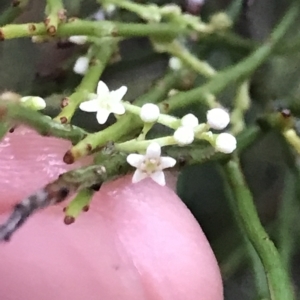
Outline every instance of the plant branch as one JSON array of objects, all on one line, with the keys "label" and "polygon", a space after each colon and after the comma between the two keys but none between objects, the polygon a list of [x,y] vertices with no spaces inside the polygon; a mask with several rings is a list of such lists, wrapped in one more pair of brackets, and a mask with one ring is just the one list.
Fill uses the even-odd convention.
[{"label": "plant branch", "polygon": [[61,112],[54,119],[62,123],[69,123],[81,102],[88,100],[88,93],[94,93],[100,78],[105,68],[116,48],[116,39],[106,39],[104,42],[104,40],[98,45],[94,45],[92,49],[94,55],[91,59],[89,67],[81,82],[73,94],[69,97],[63,99],[62,104],[63,107]]},{"label": "plant branch", "polygon": [[265,270],[272,300],[279,300],[286,299],[293,300],[294,297],[289,278],[287,273],[282,264],[279,253],[261,224],[253,200],[251,193],[246,183],[237,158],[236,156],[235,159],[230,160],[225,166],[225,171],[230,185],[234,193],[237,209],[241,219],[242,230],[246,233],[248,238],[257,252],[261,260]]},{"label": "plant branch", "polygon": [[5,11],[1,13],[0,18],[0,26],[4,26],[4,25],[8,24],[13,21],[21,14],[28,3],[29,0],[13,0],[9,8]]},{"label": "plant branch", "polygon": [[[126,23],[106,21],[89,21],[77,19],[70,19],[68,23],[60,24],[57,29],[56,36],[62,37],[66,37],[74,35],[84,35],[94,37],[123,37],[146,36],[151,36],[168,40],[170,40],[182,34],[190,33],[190,30],[177,28],[172,24],[148,24]],[[47,35],[47,29],[44,23],[28,23],[26,24],[10,24],[0,28],[0,36],[2,40],[24,37],[30,37],[38,35]]]},{"label": "plant branch", "polygon": [[205,77],[209,78],[213,77],[216,73],[215,69],[211,66],[205,61],[202,61],[195,56],[177,40],[173,40],[173,41],[168,43],[157,41],[154,38],[152,42],[154,44],[155,50],[162,53],[162,52],[166,52],[173,56],[174,56],[180,59],[184,64]]},{"label": "plant branch", "polygon": [[24,124],[34,129],[40,134],[44,136],[52,136],[70,140],[74,145],[84,138],[87,134],[84,130],[72,125],[64,125],[54,121],[46,116],[38,112],[25,107],[17,103],[10,102],[6,101],[0,101],[0,116],[1,126],[8,126],[4,123],[7,122],[19,123]]},{"label": "plant branch", "polygon": [[65,11],[62,0],[47,0],[46,12],[47,11],[48,12],[47,16],[45,20],[45,24],[47,29],[47,33],[52,36],[56,35],[57,30],[58,26],[61,22],[66,20]]},{"label": "plant branch", "polygon": [[[121,137],[125,136],[132,135],[132,133],[140,131],[143,125],[142,121],[137,117],[133,115],[129,114],[119,118],[116,123],[105,129],[100,132],[90,134],[84,139],[67,152],[64,157],[64,161],[69,164],[72,163],[80,157],[88,155],[93,152],[98,148],[103,147],[107,142],[112,141],[118,141]],[[158,81],[154,87],[147,93],[143,95],[133,102],[137,105],[142,105],[147,102],[156,103],[162,99],[164,99],[171,88],[178,84],[179,81],[182,77],[182,75],[186,75],[186,72],[170,72],[165,75],[162,79]]]},{"label": "plant branch", "polygon": [[182,92],[164,101],[160,105],[161,111],[165,113],[196,103],[205,101],[208,94],[212,94],[216,95],[218,94],[231,84],[237,82],[241,82],[247,78],[261,65],[262,65],[282,39],[290,26],[298,16],[299,12],[299,7],[298,3],[294,3],[288,10],[280,23],[271,35],[268,41],[261,46],[249,56],[234,66],[226,69],[226,70],[218,72],[208,83],[187,92]]}]

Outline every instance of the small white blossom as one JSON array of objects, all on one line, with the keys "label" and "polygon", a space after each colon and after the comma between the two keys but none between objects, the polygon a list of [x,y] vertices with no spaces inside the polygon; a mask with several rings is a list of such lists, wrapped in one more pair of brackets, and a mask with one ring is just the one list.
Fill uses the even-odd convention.
[{"label": "small white blossom", "polygon": [[228,154],[233,152],[236,148],[237,143],[236,138],[232,135],[228,133],[222,133],[218,135],[215,142],[215,149],[220,152],[222,152]]},{"label": "small white blossom", "polygon": [[198,118],[192,114],[188,114],[183,117],[182,116],[181,122],[182,126],[193,128],[196,128],[194,127],[198,126],[199,122]]},{"label": "small white blossom", "polygon": [[75,44],[82,45],[86,43],[88,39],[88,37],[83,35],[80,35],[76,36],[71,36],[67,39],[71,42]]},{"label": "small white blossom", "polygon": [[22,97],[20,100],[23,104],[25,106],[34,110],[41,110],[45,108],[46,107],[46,103],[44,99],[40,97],[34,96],[24,96],[26,97]]},{"label": "small white blossom", "polygon": [[83,75],[85,74],[88,68],[89,64],[89,58],[85,56],[80,56],[76,61],[73,68],[73,71],[78,74]]},{"label": "small white blossom", "polygon": [[207,123],[211,128],[219,130],[226,128],[230,121],[230,117],[228,112],[225,110],[221,108],[216,108],[209,110],[207,113]]},{"label": "small white blossom", "polygon": [[161,148],[159,144],[153,141],[147,148],[145,155],[137,154],[129,154],[127,157],[127,162],[131,165],[136,168],[136,170],[133,176],[132,181],[134,183],[138,182],[148,177],[152,178],[157,184],[164,186],[165,184],[165,177],[162,169],[173,167],[176,163],[176,159],[169,157],[161,157]]},{"label": "small white blossom", "polygon": [[185,126],[181,126],[175,131],[173,136],[175,140],[178,144],[180,146],[182,146],[190,144],[194,141],[194,132],[192,128],[190,127]]},{"label": "small white blossom", "polygon": [[99,81],[97,88],[97,94],[93,95],[92,99],[81,103],[79,107],[82,110],[88,112],[97,112],[96,118],[100,124],[104,124],[107,120],[109,115],[112,113],[120,115],[124,114],[125,110],[124,106],[121,101],[127,91],[127,87],[125,86],[120,87],[118,90],[113,91],[109,91],[108,87],[103,81]]},{"label": "small white blossom", "polygon": [[140,117],[144,123],[151,123],[156,122],[160,114],[160,110],[158,106],[152,103],[147,103],[143,105],[140,111]]},{"label": "small white blossom", "polygon": [[103,8],[107,16],[110,17],[114,14],[116,10],[116,6],[113,4],[107,4],[106,6],[105,4]]},{"label": "small white blossom", "polygon": [[169,60],[169,65],[170,69],[175,70],[173,71],[177,71],[181,69],[182,67],[182,63],[180,59],[176,57],[171,57]]}]

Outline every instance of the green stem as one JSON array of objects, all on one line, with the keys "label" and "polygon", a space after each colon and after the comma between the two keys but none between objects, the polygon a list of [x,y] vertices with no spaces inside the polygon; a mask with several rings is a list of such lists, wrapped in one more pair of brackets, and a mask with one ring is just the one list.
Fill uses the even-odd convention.
[{"label": "green stem", "polygon": [[47,33],[52,36],[56,35],[57,29],[60,22],[65,20],[66,19],[65,12],[62,0],[47,0],[47,4],[46,9],[48,13],[48,14],[45,20],[45,24],[47,29]]},{"label": "green stem", "polygon": [[[121,138],[141,129],[143,124],[139,117],[129,114],[119,118],[116,123],[102,131],[94,133],[89,135],[84,139],[76,145],[69,151],[65,154],[64,161],[67,163],[73,163],[77,159],[81,157],[89,154],[96,150],[97,148],[101,147],[110,141],[117,141]],[[179,81],[182,76],[186,72],[170,72],[165,75],[162,79],[157,82],[154,88],[147,93],[138,98],[134,103],[140,106],[148,102],[155,103],[165,98],[170,89],[174,87]]]},{"label": "green stem", "polygon": [[24,9],[28,3],[29,0],[20,0],[16,1],[12,1],[12,3],[10,7],[5,11],[1,13],[0,20],[0,26],[3,26],[12,22],[24,11]]},{"label": "green stem", "polygon": [[6,101],[0,101],[0,121],[5,121],[0,126],[6,126],[5,123],[7,121],[16,124],[22,123],[34,129],[40,134],[44,136],[53,136],[69,140],[74,144],[80,142],[87,133],[83,130],[75,126],[71,125],[65,125],[58,123],[36,111],[34,111],[21,105],[20,104]]},{"label": "green stem", "polygon": [[298,214],[297,208],[296,194],[295,196],[297,182],[296,181],[295,175],[292,170],[288,169],[285,177],[285,185],[282,198],[281,203],[279,210],[279,250],[281,257],[282,263],[286,270],[290,271],[291,264],[290,264],[294,249],[295,243],[294,245],[295,234],[294,226],[296,219],[296,214]]},{"label": "green stem", "polygon": [[69,204],[66,208],[65,213],[66,217],[69,221],[71,217],[74,221],[84,209],[88,207],[92,199],[94,192],[92,189],[84,189],[80,191],[79,191],[77,195],[75,197]]},{"label": "green stem", "polygon": [[[67,37],[74,35],[82,35],[98,37],[118,37],[116,36],[125,37],[148,36],[169,40],[183,34],[189,33],[191,31],[183,28],[177,28],[172,24],[155,24],[157,23],[149,24],[125,23],[120,23],[108,21],[103,21],[99,22],[95,21],[89,21],[77,19],[69,20],[69,23],[60,24],[57,29],[56,36]],[[11,39],[21,37],[29,37],[37,35],[47,35],[47,29],[44,23],[29,23],[27,24],[10,24],[0,28],[0,32],[1,40]]]},{"label": "green stem", "polygon": [[231,132],[234,136],[243,130],[245,126],[244,113],[249,109],[250,105],[249,85],[249,81],[248,80],[244,82],[238,87],[234,101],[234,108],[231,114],[230,121],[231,119]]},{"label": "green stem", "polygon": [[266,274],[271,297],[272,300],[279,300],[286,299],[293,300],[294,297],[289,277],[281,261],[280,256],[276,248],[261,224],[253,200],[251,193],[246,183],[237,158],[236,158],[229,161],[225,166],[225,172],[235,197],[237,210],[241,220],[242,230],[246,233],[249,240],[258,254],[264,267]]},{"label": "green stem", "polygon": [[223,179],[225,191],[229,204],[231,211],[232,211],[238,227],[240,229],[242,236],[244,240],[244,245],[246,246],[247,252],[250,258],[252,265],[258,297],[261,299],[269,299],[270,296],[266,279],[266,275],[261,261],[257,253],[253,247],[247,236],[247,232],[244,230],[242,217],[238,210],[236,203],[238,200],[235,196],[233,191],[224,173],[224,170],[220,170],[223,175]]},{"label": "green stem", "polygon": [[56,118],[54,119],[63,123],[69,123],[81,102],[88,100],[88,93],[95,93],[95,90],[99,81],[99,79],[104,70],[112,55],[115,50],[116,45],[116,41],[113,39],[107,39],[98,45],[91,46],[94,48],[93,51],[95,54],[91,59],[89,67],[81,82],[73,94],[69,97],[63,100],[64,106],[62,110]]},{"label": "green stem", "polygon": [[187,92],[182,92],[164,101],[160,104],[162,112],[166,113],[184,107],[197,103],[205,101],[208,94],[212,94],[216,95],[218,94],[231,84],[237,82],[241,82],[251,75],[270,55],[275,48],[285,35],[286,32],[290,26],[298,16],[299,12],[299,7],[298,3],[294,3],[288,10],[281,22],[274,31],[268,41],[251,54],[251,55],[234,66],[218,73],[207,83],[199,87]]},{"label": "green stem", "polygon": [[154,44],[156,50],[160,52],[166,52],[173,56],[179,58],[182,62],[193,70],[206,77],[209,78],[213,77],[216,73],[215,69],[206,62],[199,59],[195,56],[177,40],[175,40],[169,43],[164,43],[157,41],[153,40],[153,44]]}]

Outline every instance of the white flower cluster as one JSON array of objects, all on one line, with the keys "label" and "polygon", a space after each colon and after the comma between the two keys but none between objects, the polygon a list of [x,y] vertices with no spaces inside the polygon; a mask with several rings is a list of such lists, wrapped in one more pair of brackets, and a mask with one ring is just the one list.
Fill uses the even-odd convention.
[{"label": "white flower cluster", "polygon": [[196,117],[192,114],[186,114],[181,120],[181,125],[174,133],[174,138],[178,145],[182,146],[190,144],[194,141],[194,129],[198,126],[199,122],[197,117]]},{"label": "white flower cluster", "polygon": [[[230,117],[229,113],[225,110],[221,108],[216,108],[209,110],[207,113],[207,123],[210,127],[210,128],[218,130],[222,130],[226,128],[230,122]],[[236,148],[237,142],[236,143],[236,138],[232,135],[228,133],[221,133],[216,137],[215,144],[215,149],[220,152],[222,152],[228,154],[233,152]]]},{"label": "white flower cluster", "polygon": [[[173,137],[177,144],[181,146],[190,144],[194,141],[195,135],[203,130],[211,144],[215,147],[216,150],[225,153],[232,153],[236,148],[236,140],[234,136],[228,133],[222,133],[214,136],[211,131],[206,131],[210,128],[218,130],[226,129],[230,121],[230,117],[228,112],[221,108],[215,108],[207,111],[207,123],[201,124],[196,116],[192,114],[185,115],[180,121],[180,125],[175,131]],[[168,157],[161,157],[161,146],[157,143],[153,141],[147,148],[145,155],[139,154],[129,154],[127,160],[129,164],[136,168],[135,172],[132,179],[134,183],[142,180],[147,177],[151,178],[160,185],[165,185],[165,178],[162,169],[173,167],[176,163],[175,159]],[[80,104],[80,109],[87,112],[96,112],[96,118],[100,124],[104,124],[111,113],[121,115],[125,113],[125,105],[122,100],[127,91],[127,87],[123,86],[116,90],[110,91],[107,86],[103,81],[99,81],[96,94],[90,94],[90,99]],[[145,123],[155,123],[160,117],[160,110],[157,105],[150,103],[146,103],[139,110],[137,107],[135,113],[139,113],[141,120]],[[163,114],[161,118],[165,117]]]}]

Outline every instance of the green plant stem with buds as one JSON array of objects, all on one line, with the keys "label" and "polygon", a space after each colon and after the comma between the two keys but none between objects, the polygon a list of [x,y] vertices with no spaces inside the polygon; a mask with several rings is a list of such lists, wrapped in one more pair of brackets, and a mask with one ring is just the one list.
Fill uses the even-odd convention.
[{"label": "green plant stem with buds", "polygon": [[62,110],[56,118],[54,119],[63,123],[69,123],[73,116],[80,103],[88,100],[89,93],[94,93],[98,83],[101,75],[109,61],[116,48],[116,39],[105,39],[97,45],[93,45],[92,53],[94,54],[91,59],[89,67],[81,82],[73,94],[69,97],[64,99],[63,102],[66,102]]},{"label": "green plant stem with buds", "polygon": [[156,51],[161,52],[166,52],[170,54],[172,56],[179,58],[184,64],[192,69],[201,75],[207,78],[209,78],[213,77],[216,73],[215,69],[206,62],[199,59],[195,56],[187,49],[177,40],[173,40],[172,42],[167,43],[159,41],[154,40],[153,38],[152,42]]},{"label": "green plant stem with buds", "polygon": [[66,218],[71,218],[76,219],[83,210],[88,207],[95,192],[91,189],[84,189],[80,191],[79,191],[77,195],[75,197],[68,205],[65,210],[65,214]]},{"label": "green plant stem with buds", "polygon": [[292,23],[295,21],[299,13],[299,7],[298,3],[294,3],[288,10],[280,23],[271,35],[267,42],[260,47],[249,56],[234,66],[226,69],[226,70],[218,72],[212,79],[205,84],[188,92],[182,92],[177,94],[162,102],[160,106],[162,112],[167,113],[186,106],[205,101],[208,94],[218,95],[218,94],[231,84],[237,82],[241,82],[247,78],[261,65],[265,62],[277,45],[282,39]]},{"label": "green plant stem with buds", "polygon": [[58,27],[61,21],[65,20],[65,12],[62,0],[47,0],[47,4],[46,9],[47,16],[45,20],[45,24],[47,29],[47,33],[52,36],[56,34]]},{"label": "green plant stem with buds", "polygon": [[[103,147],[107,142],[112,141],[118,141],[121,137],[131,135],[135,132],[141,130],[143,124],[139,117],[129,114],[131,115],[126,115],[119,118],[116,123],[100,132],[90,134],[84,139],[72,148],[66,155],[64,160],[68,163],[71,163],[75,160],[81,157],[89,154],[93,152],[98,147]],[[174,88],[179,82],[182,77],[187,75],[186,71],[183,70],[182,72],[169,72],[160,80],[156,84],[149,92],[143,95],[134,101],[134,104],[139,105],[139,106],[149,102],[152,103],[156,103],[165,98],[168,93],[170,89]]]},{"label": "green plant stem with buds", "polygon": [[[253,73],[269,56],[277,44],[283,37],[285,33],[298,15],[299,11],[299,5],[292,5],[287,12],[281,22],[272,34],[269,42],[264,44],[246,59],[234,66],[218,73],[207,83],[200,87],[187,92],[181,92],[160,103],[159,105],[161,113],[168,113],[180,108],[207,100],[209,94],[218,94],[230,84],[238,81],[242,81]],[[108,141],[102,137],[107,135],[101,133],[90,135],[85,139],[85,141],[74,147],[68,152],[65,161],[71,163],[76,159],[82,156],[83,153],[87,154],[92,152],[84,149],[94,149],[102,146]],[[119,136],[117,131],[110,128],[112,132],[111,140],[116,141],[113,137],[115,136]],[[126,128],[129,130],[136,128],[133,123]]]},{"label": "green plant stem with buds", "polygon": [[[57,29],[56,36],[61,37],[68,37],[74,35],[82,35],[94,37],[126,37],[149,36],[171,40],[180,35],[189,33],[191,30],[183,29],[179,29],[170,24],[147,24],[125,23],[106,21],[89,21],[77,19],[71,19],[66,23],[60,24]],[[24,37],[29,37],[41,35],[47,35],[47,29],[44,23],[28,23],[26,24],[10,24],[0,28],[0,36],[2,41],[3,40]]]},{"label": "green plant stem with buds", "polygon": [[247,237],[257,252],[261,260],[265,270],[272,300],[279,300],[286,299],[293,300],[294,297],[289,277],[281,261],[280,256],[276,248],[261,224],[253,200],[251,193],[246,183],[237,157],[235,157],[225,165],[225,172],[235,197],[237,209],[241,219],[242,229],[247,235]]},{"label": "green plant stem with buds", "polygon": [[16,124],[24,124],[32,128],[37,131],[40,135],[47,136],[52,136],[61,138],[69,140],[74,144],[78,143],[81,140],[87,135],[87,132],[73,125],[67,125],[61,124],[42,114],[29,108],[27,108],[22,105],[21,104],[7,101],[0,101],[0,115],[1,127],[5,126],[6,129],[8,129],[7,125],[5,125],[5,122]]}]

